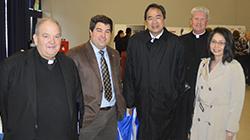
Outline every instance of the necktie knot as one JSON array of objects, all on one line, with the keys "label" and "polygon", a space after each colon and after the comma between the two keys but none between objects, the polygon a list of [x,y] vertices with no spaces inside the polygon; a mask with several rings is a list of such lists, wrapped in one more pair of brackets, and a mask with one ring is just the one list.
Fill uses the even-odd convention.
[{"label": "necktie knot", "polygon": [[101,50],[99,52],[103,58],[104,55],[104,52],[105,51]]}]

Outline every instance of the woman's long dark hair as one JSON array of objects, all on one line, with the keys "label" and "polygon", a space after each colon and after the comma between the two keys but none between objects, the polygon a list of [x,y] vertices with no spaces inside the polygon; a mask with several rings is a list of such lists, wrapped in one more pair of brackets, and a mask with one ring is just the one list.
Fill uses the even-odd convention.
[{"label": "woman's long dark hair", "polygon": [[208,41],[207,46],[209,50],[209,55],[211,58],[211,60],[214,60],[215,59],[213,54],[210,50],[210,46],[213,36],[217,33],[223,36],[225,40],[225,45],[223,53],[222,62],[224,65],[225,61],[227,62],[231,62],[233,59],[234,58],[233,49],[234,44],[233,39],[232,33],[226,28],[222,27],[218,27],[214,29],[213,30],[210,34],[208,38]]}]

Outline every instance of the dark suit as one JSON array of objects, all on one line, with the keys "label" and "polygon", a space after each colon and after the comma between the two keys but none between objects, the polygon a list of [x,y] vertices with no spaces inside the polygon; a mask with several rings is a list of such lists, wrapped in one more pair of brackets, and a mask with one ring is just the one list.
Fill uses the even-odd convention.
[{"label": "dark suit", "polygon": [[[32,140],[36,138],[38,129],[39,129],[38,120],[39,116],[38,115],[37,92],[36,75],[35,58],[36,48],[34,48],[18,54],[7,59],[0,65],[0,111],[3,123],[4,140]],[[67,103],[69,110],[68,110],[70,118],[69,122],[71,127],[69,130],[70,140],[78,140],[77,127],[77,103],[83,116],[83,100],[81,87],[80,80],[78,74],[77,68],[75,66],[73,61],[62,54],[57,54],[56,58],[59,64],[62,74],[64,81],[66,92]]]},{"label": "dark suit", "polygon": [[[84,44],[74,48],[69,51],[68,54],[74,60],[76,65],[78,68],[79,73],[82,85],[85,107],[85,115],[83,121],[83,127],[86,127],[90,125],[94,120],[97,116],[97,115],[100,111],[100,107],[102,98],[102,94],[103,90],[102,81],[98,66],[98,63],[93,49],[90,43],[91,42],[88,42]],[[122,118],[124,114],[125,108],[125,102],[121,92],[120,68],[120,64],[119,59],[120,61],[119,53],[113,49],[107,46],[107,51],[109,56],[112,74],[112,79],[115,93],[116,103],[116,110],[118,118]]]}]

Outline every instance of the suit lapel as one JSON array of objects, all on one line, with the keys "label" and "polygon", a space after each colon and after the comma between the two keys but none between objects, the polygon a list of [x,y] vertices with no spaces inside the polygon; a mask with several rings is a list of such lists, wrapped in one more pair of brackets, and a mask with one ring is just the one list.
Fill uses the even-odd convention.
[{"label": "suit lapel", "polygon": [[[90,61],[88,61],[90,64],[92,68],[92,69],[96,75],[99,80],[101,81],[101,77],[99,69],[97,60],[93,49],[90,43],[88,41],[86,48],[87,49],[86,53],[87,59]],[[82,53],[84,53],[83,51]]]},{"label": "suit lapel", "polygon": [[25,76],[27,76],[27,81],[23,81],[25,82],[29,83],[28,84],[26,88],[27,88],[27,94],[28,92],[30,99],[31,104],[32,102],[32,107],[34,118],[38,119],[37,118],[37,93],[36,76],[36,69],[35,60],[37,59],[35,55],[36,51],[36,49],[27,50],[30,51],[26,53],[28,53],[26,60],[25,71]]}]

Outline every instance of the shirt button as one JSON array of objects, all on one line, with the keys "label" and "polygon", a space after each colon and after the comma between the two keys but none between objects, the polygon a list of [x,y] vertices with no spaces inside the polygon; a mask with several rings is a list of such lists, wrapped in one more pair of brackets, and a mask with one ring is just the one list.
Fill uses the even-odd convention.
[{"label": "shirt button", "polygon": [[200,122],[200,118],[196,119],[199,121],[197,122]]},{"label": "shirt button", "polygon": [[209,121],[208,123],[209,127],[211,124]]},{"label": "shirt button", "polygon": [[38,129],[38,125],[36,123],[34,127],[36,128],[34,129]]},{"label": "shirt button", "polygon": [[210,92],[212,90],[210,86],[208,89]]}]

